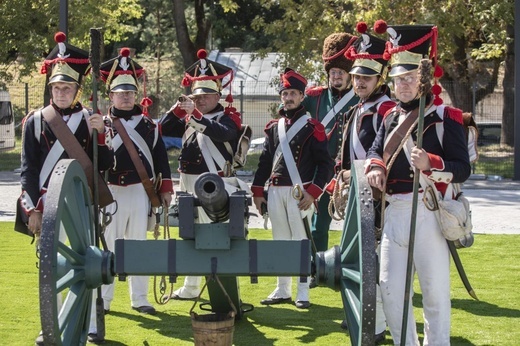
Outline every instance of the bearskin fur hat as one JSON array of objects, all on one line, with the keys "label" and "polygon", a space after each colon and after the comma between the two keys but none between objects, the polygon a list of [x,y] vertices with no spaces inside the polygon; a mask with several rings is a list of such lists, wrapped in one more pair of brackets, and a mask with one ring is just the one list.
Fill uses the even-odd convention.
[{"label": "bearskin fur hat", "polygon": [[357,37],[347,33],[334,33],[326,37],[324,41],[322,57],[324,62],[324,67],[328,75],[331,68],[339,68],[344,70],[348,72],[352,69],[353,61],[346,58],[344,54],[349,47],[353,44]]}]

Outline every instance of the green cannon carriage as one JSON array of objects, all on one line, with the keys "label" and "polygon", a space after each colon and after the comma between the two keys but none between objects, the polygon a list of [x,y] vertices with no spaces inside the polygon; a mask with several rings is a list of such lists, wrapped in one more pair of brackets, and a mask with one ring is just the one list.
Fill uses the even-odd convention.
[{"label": "green cannon carriage", "polygon": [[[147,240],[118,239],[113,252],[96,247],[93,203],[84,173],[79,163],[74,160],[62,160],[56,165],[49,184],[40,243],[40,308],[43,337],[46,345],[81,345],[86,343],[92,298],[92,290],[112,282],[116,276],[123,280],[128,275],[147,275],[168,276],[173,283],[179,275],[199,275],[208,277],[209,310],[216,313],[229,313],[234,305],[237,309],[236,319],[253,310],[253,306],[241,301],[238,276],[249,276],[254,284],[259,276],[299,276],[303,281],[310,275],[315,276],[318,284],[340,291],[352,345],[374,345],[376,263],[373,210],[371,190],[363,178],[363,162],[356,162],[353,169],[343,232],[340,245],[323,252],[312,254],[310,240],[292,241],[262,240],[248,239],[247,227],[251,197],[240,191],[227,195],[222,179],[212,174],[203,174],[196,182],[196,194],[178,193],[179,239]],[[199,205],[214,221],[208,225],[195,222]],[[210,277],[218,277],[224,289],[215,281]]]}]

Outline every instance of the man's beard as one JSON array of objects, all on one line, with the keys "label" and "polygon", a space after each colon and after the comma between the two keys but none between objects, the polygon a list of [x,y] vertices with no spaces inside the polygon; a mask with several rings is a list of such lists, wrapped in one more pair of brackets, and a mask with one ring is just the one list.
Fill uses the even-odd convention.
[{"label": "man's beard", "polygon": [[332,81],[332,87],[336,88],[337,89],[342,89],[344,86],[343,81],[339,80],[337,81]]}]

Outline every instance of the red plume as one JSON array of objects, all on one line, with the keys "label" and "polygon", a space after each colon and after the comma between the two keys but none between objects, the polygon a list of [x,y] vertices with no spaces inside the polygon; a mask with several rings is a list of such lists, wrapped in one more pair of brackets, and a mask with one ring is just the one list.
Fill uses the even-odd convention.
[{"label": "red plume", "polygon": [[191,80],[186,76],[182,79],[181,84],[184,87],[189,87],[191,84]]},{"label": "red plume", "polygon": [[145,97],[141,100],[140,104],[143,108],[143,114],[148,117],[149,115],[148,111],[148,107],[152,105],[153,103],[153,102],[150,98],[146,97]]},{"label": "red plume", "polygon": [[434,76],[435,78],[439,78],[443,76],[443,72],[444,73],[442,68],[438,65],[436,65],[434,71]]},{"label": "red plume", "polygon": [[376,33],[381,34],[385,33],[387,30],[387,22],[381,19],[375,22],[373,28]]},{"label": "red plume", "polygon": [[358,32],[362,34],[366,32],[368,27],[366,23],[367,22],[361,21],[356,24],[356,28],[357,32]]},{"label": "red plume", "polygon": [[153,103],[153,102],[150,98],[146,97],[142,99],[140,104],[144,107],[148,107],[152,105]]},{"label": "red plume", "polygon": [[43,74],[47,74],[47,66],[48,65],[44,64],[41,66],[40,73]]},{"label": "red plume", "polygon": [[231,93],[227,95],[225,99],[226,102],[231,104],[234,101],[232,96]]},{"label": "red plume", "polygon": [[54,36],[54,39],[56,43],[61,43],[66,41],[66,37],[65,33],[61,32],[57,32]]},{"label": "red plume", "polygon": [[126,47],[125,47],[120,50],[120,55],[124,57],[129,57],[130,55],[130,49]]},{"label": "red plume", "polygon": [[436,84],[432,86],[431,90],[434,95],[439,95],[441,93],[442,89],[440,85]]},{"label": "red plume", "polygon": [[205,59],[207,57],[207,53],[205,49],[201,49],[197,51],[197,57],[200,59]]}]

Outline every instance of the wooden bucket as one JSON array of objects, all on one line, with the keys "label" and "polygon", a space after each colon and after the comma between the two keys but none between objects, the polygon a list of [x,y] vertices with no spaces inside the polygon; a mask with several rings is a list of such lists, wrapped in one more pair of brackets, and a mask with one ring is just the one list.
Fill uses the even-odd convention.
[{"label": "wooden bucket", "polygon": [[234,327],[235,313],[232,311],[227,314],[223,313],[215,313],[200,315],[194,312],[191,313],[192,328],[194,337],[194,346],[231,346],[233,342]]}]

